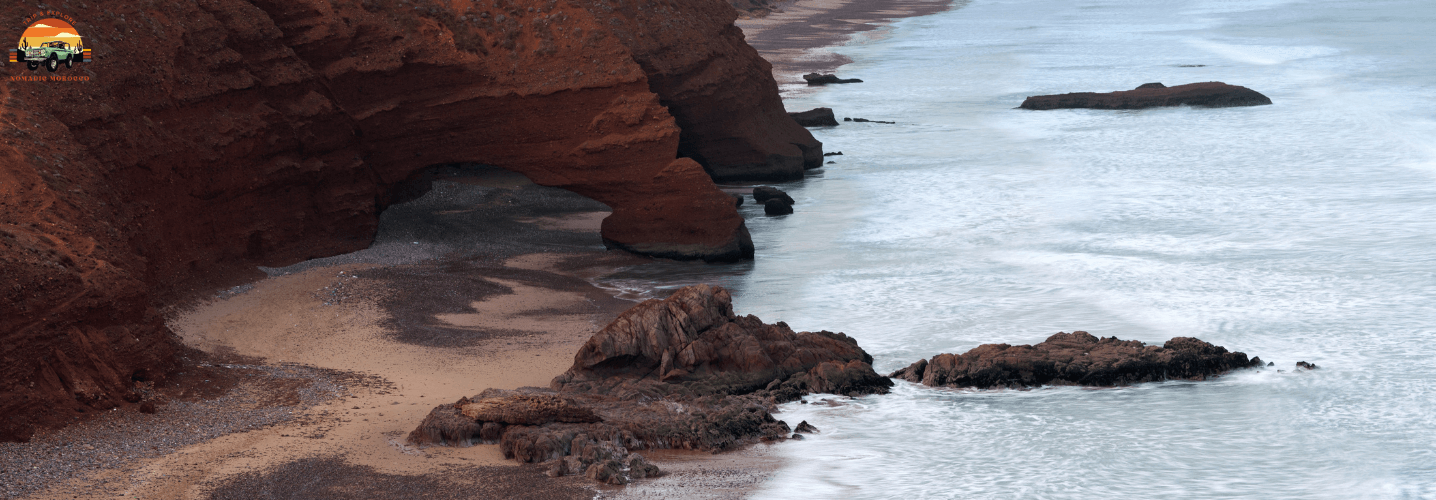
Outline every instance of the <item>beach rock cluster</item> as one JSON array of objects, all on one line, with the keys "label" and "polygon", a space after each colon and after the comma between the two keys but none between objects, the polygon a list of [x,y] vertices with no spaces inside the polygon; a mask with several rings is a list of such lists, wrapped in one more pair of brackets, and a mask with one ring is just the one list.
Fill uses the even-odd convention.
[{"label": "beach rock cluster", "polygon": [[[775,405],[818,392],[855,396],[887,393],[893,381],[872,371],[871,358],[850,336],[831,332],[793,332],[785,323],[767,324],[753,316],[737,316],[732,310],[730,294],[720,286],[698,285],[681,289],[667,299],[646,301],[628,310],[595,335],[577,352],[573,367],[552,381],[551,388],[523,388],[513,391],[489,389],[474,397],[436,407],[409,436],[410,442],[462,446],[478,442],[499,444],[506,457],[522,462],[547,464],[554,475],[581,472],[603,482],[617,470],[634,479],[633,450],[670,448],[721,451],[757,441],[787,439],[794,430],[771,415]],[[657,472],[640,467],[640,476]]]},{"label": "beach rock cluster", "polygon": [[792,214],[794,211],[792,207],[795,203],[794,199],[785,192],[773,187],[763,186],[753,188],[753,196],[755,201],[764,205],[764,210],[766,215],[783,215]]},{"label": "beach rock cluster", "polygon": [[[636,3],[611,0],[466,2],[329,0],[156,2],[114,2],[85,13],[83,35],[97,62],[81,100],[70,86],[27,81],[0,86],[4,139],[0,146],[0,274],[7,278],[0,307],[0,439],[13,441],[127,403],[122,397],[134,381],[158,381],[177,364],[179,349],[155,307],[262,276],[255,266],[276,267],[365,248],[376,233],[378,214],[433,166],[477,162],[520,172],[538,184],[564,188],[611,206],[601,234],[607,246],[660,257],[725,261],[752,258],[752,242],[732,200],[711,179],[793,179],[821,164],[821,144],[785,114],[769,64],[745,43],[731,7],[721,2]],[[9,2],[0,9],[6,20],[34,15],[34,3]],[[24,65],[0,65],[0,76],[22,76]]]},{"label": "beach rock cluster", "polygon": [[1019,107],[1023,109],[1040,110],[1078,108],[1105,109],[1138,109],[1167,106],[1226,107],[1266,105],[1273,104],[1269,98],[1253,90],[1220,82],[1205,82],[1168,87],[1160,83],[1146,83],[1133,90],[1104,93],[1083,92],[1054,95],[1029,96]]},{"label": "beach rock cluster", "polygon": [[1262,366],[1260,358],[1248,359],[1246,353],[1236,352],[1190,337],[1175,337],[1161,346],[1147,345],[1139,341],[1120,340],[1115,337],[1099,338],[1082,331],[1058,333],[1035,345],[985,344],[962,354],[940,354],[928,360],[920,360],[907,367],[892,373],[891,377],[931,386],[986,389],[995,388],[1020,388],[1050,385],[1115,386],[1176,379],[1201,380],[1237,369]]}]

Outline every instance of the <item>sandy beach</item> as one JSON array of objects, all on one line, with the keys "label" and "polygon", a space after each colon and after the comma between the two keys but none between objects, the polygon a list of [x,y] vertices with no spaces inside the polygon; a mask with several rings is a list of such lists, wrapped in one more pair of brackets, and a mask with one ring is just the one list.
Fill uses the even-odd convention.
[{"label": "sandy beach", "polygon": [[[625,487],[598,486],[581,477],[548,478],[537,468],[504,460],[496,445],[418,448],[405,443],[405,436],[434,406],[492,388],[544,386],[569,367],[580,344],[633,304],[591,284],[591,278],[647,260],[603,248],[597,232],[608,207],[565,191],[537,186],[518,174],[478,167],[456,167],[434,174],[438,180],[428,195],[385,211],[373,246],[362,251],[264,270],[270,277],[211,295],[183,298],[166,310],[169,327],[190,350],[186,371],[153,392],[154,414],[108,415],[21,443],[0,443],[0,496],[16,498],[412,498],[419,495],[429,498],[741,498],[780,465],[762,444],[724,455],[671,451],[647,452],[667,475]],[[939,11],[951,5],[947,1],[897,0],[864,4],[842,0],[801,0],[765,18],[738,21],[751,44],[773,63],[775,77],[787,89],[806,71],[830,71],[849,61],[825,48],[894,19]]]}]

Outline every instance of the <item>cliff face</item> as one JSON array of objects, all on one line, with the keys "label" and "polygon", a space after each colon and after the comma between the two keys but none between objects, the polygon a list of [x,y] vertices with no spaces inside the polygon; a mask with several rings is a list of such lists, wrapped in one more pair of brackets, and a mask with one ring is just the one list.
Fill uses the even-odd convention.
[{"label": "cliff face", "polygon": [[[89,82],[3,82],[0,89],[0,277],[0,439],[25,439],[36,428],[60,426],[93,411],[121,405],[135,381],[157,379],[172,365],[177,348],[153,305],[268,267],[367,247],[391,188],[430,164],[482,162],[523,173],[539,184],[562,187],[605,203],[615,210],[603,223],[603,240],[611,246],[666,257],[714,260],[751,259],[752,247],[741,217],[686,150],[733,150],[705,155],[787,168],[804,155],[797,146],[753,139],[755,131],[799,128],[783,114],[768,69],[731,25],[732,9],[716,0],[686,2],[346,0],[163,0],[146,2],[109,2],[72,14],[96,59],[59,74],[90,76]],[[8,26],[44,9],[36,1],[0,7]],[[23,65],[5,64],[0,76],[30,75]],[[719,85],[726,71],[737,75],[734,86]]]}]

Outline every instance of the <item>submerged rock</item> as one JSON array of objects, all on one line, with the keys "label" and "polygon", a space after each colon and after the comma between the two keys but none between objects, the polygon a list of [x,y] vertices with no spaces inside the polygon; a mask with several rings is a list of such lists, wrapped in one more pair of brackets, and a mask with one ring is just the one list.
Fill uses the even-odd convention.
[{"label": "submerged rock", "polygon": [[756,202],[763,203],[770,199],[776,198],[781,199],[789,205],[795,204],[794,199],[784,191],[768,186],[760,186],[754,188],[752,194]]},{"label": "submerged rock", "polygon": [[779,198],[772,198],[764,202],[764,211],[766,215],[774,216],[777,215],[786,215],[794,213],[792,205]]},{"label": "submerged rock", "polygon": [[797,433],[819,433],[820,431],[815,427],[805,421],[802,421],[795,427],[794,432]]},{"label": "submerged rock", "polygon": [[1299,361],[1295,364],[1298,369],[1313,370],[1318,369],[1318,366],[1312,363],[1307,362],[1303,361]]},{"label": "submerged rock", "polygon": [[835,126],[839,125],[831,108],[824,107],[820,107],[808,111],[787,113],[799,124],[805,127],[824,126]]},{"label": "submerged rock", "polygon": [[1083,92],[1053,95],[1029,96],[1019,107],[1023,109],[1040,110],[1078,108],[1107,109],[1140,109],[1154,107],[1185,105],[1203,107],[1224,107],[1269,105],[1273,102],[1267,97],[1253,90],[1220,82],[1205,82],[1168,87],[1160,83],[1146,83],[1133,90],[1104,93]]},{"label": "submerged rock", "polygon": [[844,84],[849,83],[860,83],[864,80],[854,78],[852,79],[842,79],[832,74],[809,73],[802,76],[808,85]]},{"label": "submerged rock", "polygon": [[892,373],[891,377],[931,386],[986,388],[1008,387],[1013,388],[1054,385],[1113,386],[1172,379],[1203,380],[1235,369],[1260,366],[1261,360],[1249,360],[1245,353],[1233,352],[1195,338],[1179,337],[1167,341],[1163,346],[1147,345],[1139,341],[1099,338],[1082,331],[1059,333],[1036,345],[985,344],[962,354],[940,354],[928,360],[920,360],[907,367]]}]

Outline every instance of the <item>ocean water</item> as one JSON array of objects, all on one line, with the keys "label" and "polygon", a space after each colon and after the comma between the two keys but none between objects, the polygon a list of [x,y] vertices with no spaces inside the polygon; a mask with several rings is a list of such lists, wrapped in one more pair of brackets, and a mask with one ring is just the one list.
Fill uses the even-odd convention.
[{"label": "ocean water", "polygon": [[[604,278],[605,285],[651,294],[702,281],[732,287],[737,310],[801,329],[843,331],[858,338],[884,373],[939,353],[962,352],[985,343],[1038,343],[1054,332],[1075,330],[1158,343],[1175,336],[1194,336],[1277,364],[1204,382],[1168,382],[1109,389],[1043,388],[1026,391],[956,391],[899,382],[892,394],[851,399],[818,395],[784,407],[778,418],[815,424],[823,433],[775,448],[789,463],[754,494],[767,498],[1436,498],[1436,2],[1365,0],[974,0],[942,14],[904,20],[835,50],[855,60],[838,72],[866,83],[790,93],[789,110],[831,106],[840,116],[897,121],[896,125],[850,123],[813,131],[836,161],[803,181],[780,185],[797,199],[795,215],[769,218],[751,203],[742,208],[759,250],[756,262],[728,266],[658,262]],[[1218,109],[1171,108],[1134,111],[1014,110],[1026,95],[1129,89],[1150,81],[1171,85],[1217,80],[1256,89],[1275,101],[1271,106]],[[1317,371],[1293,372],[1295,361],[1316,362]]]}]

